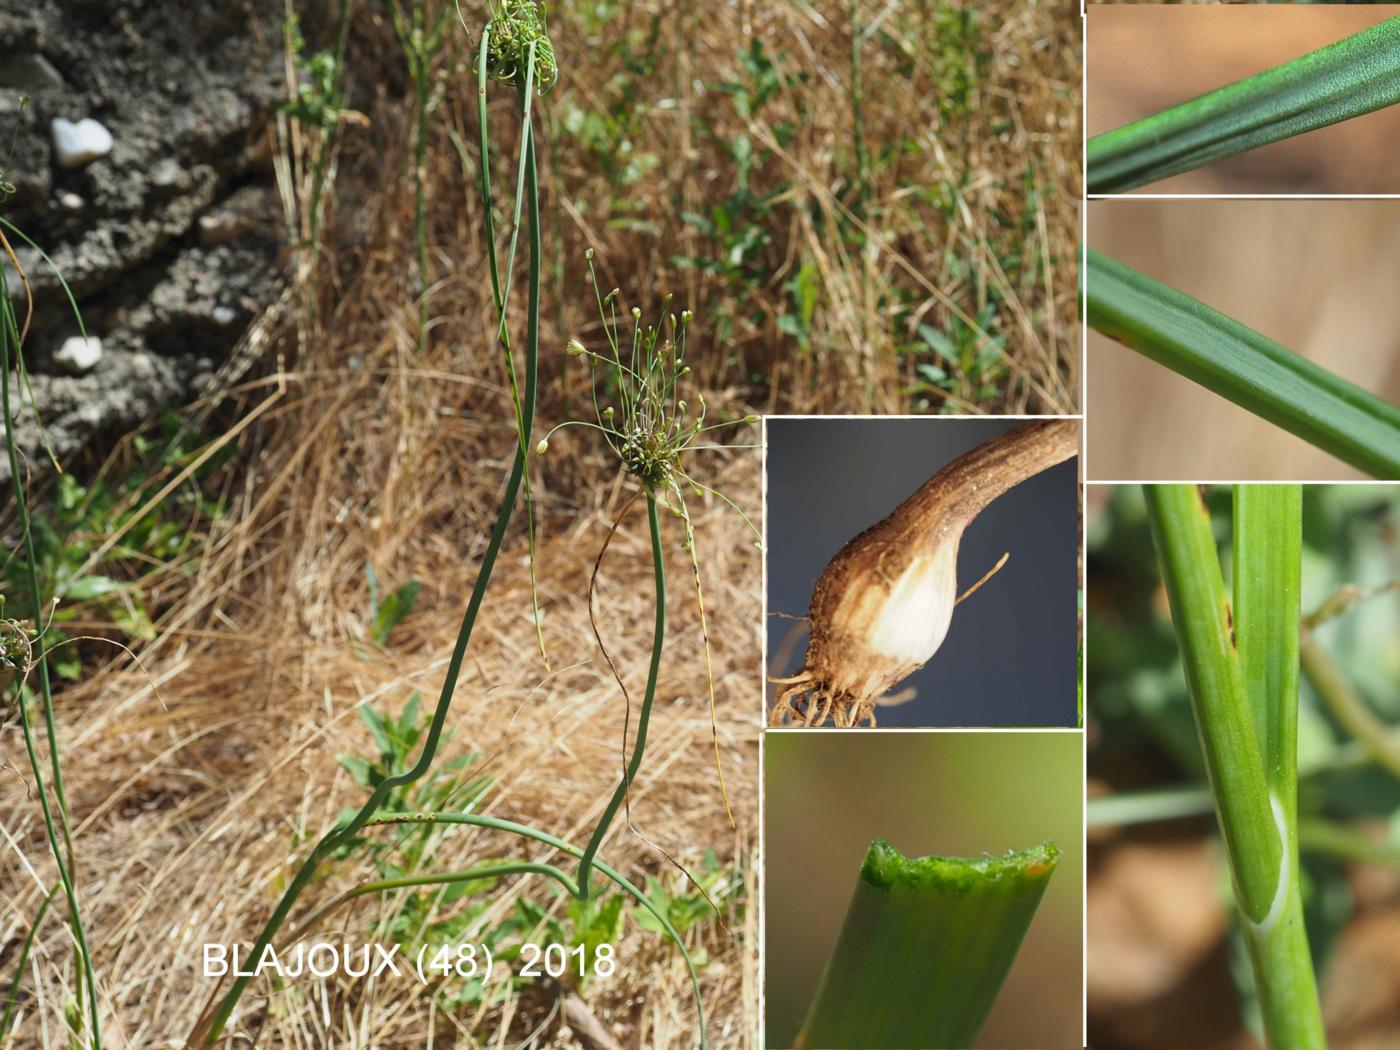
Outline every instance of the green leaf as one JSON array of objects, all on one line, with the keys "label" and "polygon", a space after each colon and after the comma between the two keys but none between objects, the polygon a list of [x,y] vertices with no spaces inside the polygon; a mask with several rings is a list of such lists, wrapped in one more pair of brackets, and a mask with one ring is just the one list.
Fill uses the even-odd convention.
[{"label": "green leaf", "polygon": [[66,586],[61,595],[69,601],[78,602],[91,600],[126,590],[126,585],[109,577],[99,575],[83,577]]},{"label": "green leaf", "polygon": [[377,608],[371,635],[376,644],[382,646],[386,645],[392,632],[411,612],[421,588],[420,581],[411,580],[387,596]]},{"label": "green leaf", "polygon": [[1297,59],[1089,140],[1086,153],[1089,194],[1120,193],[1254,148],[1343,121],[1400,102],[1400,20],[1400,15]]},{"label": "green leaf", "polygon": [[970,1047],[1001,989],[1061,853],[1051,842],[1003,856],[968,859],[933,857],[909,859],[878,838],[868,851],[841,933],[798,1043],[808,1048]]},{"label": "green leaf", "polygon": [[1090,326],[1375,477],[1400,479],[1400,409],[1356,386],[1191,297],[1090,248],[1086,252],[1086,317]]}]

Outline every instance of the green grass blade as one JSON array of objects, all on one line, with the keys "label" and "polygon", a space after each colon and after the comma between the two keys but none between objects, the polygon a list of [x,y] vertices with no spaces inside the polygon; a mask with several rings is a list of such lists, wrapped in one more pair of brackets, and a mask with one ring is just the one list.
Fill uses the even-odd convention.
[{"label": "green grass blade", "polygon": [[1120,193],[1251,149],[1356,117],[1400,102],[1400,20],[1400,15],[1304,56],[1133,123],[1091,138],[1086,149],[1089,194]]},{"label": "green grass blade", "polygon": [[1400,409],[1194,299],[1090,248],[1086,253],[1086,319],[1093,328],[1377,478],[1400,479]]},{"label": "green grass blade", "polygon": [[953,1049],[971,1046],[1005,980],[1057,862],[1060,850],[1048,842],[1018,853],[974,859],[933,857],[907,858],[878,838],[867,853],[835,950],[797,1045],[808,1050],[841,1050],[845,1048],[932,1047]]},{"label": "green grass blade", "polygon": [[44,898],[21,945],[16,964],[15,976],[10,985],[6,997],[4,1014],[0,1018],[0,1044],[4,1041],[10,1032],[18,1005],[20,987],[35,939],[48,909],[58,894],[60,887],[56,884]]}]

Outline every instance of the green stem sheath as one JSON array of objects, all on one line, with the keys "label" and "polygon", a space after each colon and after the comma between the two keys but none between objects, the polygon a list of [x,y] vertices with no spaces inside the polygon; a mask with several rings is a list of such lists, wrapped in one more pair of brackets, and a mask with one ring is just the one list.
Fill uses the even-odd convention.
[{"label": "green stem sheath", "polygon": [[[532,135],[527,139],[525,169],[531,247],[525,356],[525,392],[520,421],[522,439],[518,444],[498,513],[447,669],[439,699],[419,759],[411,769],[384,779],[350,822],[338,825],[322,838],[294,876],[252,948],[250,957],[257,959],[274,938],[295,903],[326,857],[362,829],[390,792],[419,780],[429,769],[437,751],[473,629],[519,493],[527,462],[526,454],[535,413],[539,331],[540,273],[540,237],[538,196]],[[209,1044],[219,1035],[251,978],[239,975],[218,1008],[204,1040]]]},{"label": "green stem sheath", "polygon": [[1301,598],[1302,489],[1300,485],[1235,485],[1233,497],[1232,572],[1235,629],[1242,672],[1271,795],[1280,801],[1290,827],[1296,819],[1297,769],[1297,724]]},{"label": "green stem sheath", "polygon": [[582,855],[578,872],[578,892],[581,900],[589,897],[589,875],[596,854],[641,767],[656,689],[664,641],[666,618],[666,594],[663,547],[661,541],[657,504],[654,495],[647,491],[647,508],[653,558],[655,597],[655,620],[653,642],[646,687],[640,711],[636,738],[631,758],[618,785],[592,834]]},{"label": "green stem sheath", "polygon": [[934,1047],[953,1049],[971,1047],[1012,965],[1057,862],[1060,851],[1049,842],[1018,853],[974,859],[931,857],[909,859],[878,838],[868,850],[838,941],[797,1044],[805,1050],[845,1050],[849,1048]]},{"label": "green stem sheath", "polygon": [[1090,139],[1086,148],[1088,194],[1120,193],[1239,153],[1375,111],[1400,101],[1400,17],[1392,17],[1370,28],[1284,64]]},{"label": "green stem sheath", "polygon": [[1093,249],[1086,249],[1086,320],[1093,328],[1377,478],[1400,479],[1400,409],[1337,376],[1197,300]]},{"label": "green stem sheath", "polygon": [[[1237,491],[1237,555],[1249,546],[1235,592],[1246,597],[1251,622],[1237,625],[1226,596],[1209,513],[1197,487],[1188,485],[1144,485],[1149,520],[1168,597],[1216,813],[1232,871],[1239,914],[1254,971],[1267,1039],[1272,1050],[1324,1050],[1326,1043],[1301,904],[1296,823],[1296,763],[1297,673],[1281,665],[1296,661],[1297,643],[1283,640],[1299,626],[1295,561],[1301,548],[1300,496]],[[1292,601],[1291,609],[1263,609],[1270,596],[1275,602]],[[1241,656],[1240,646],[1265,647],[1266,653]],[[1269,656],[1281,666],[1263,668]]]}]

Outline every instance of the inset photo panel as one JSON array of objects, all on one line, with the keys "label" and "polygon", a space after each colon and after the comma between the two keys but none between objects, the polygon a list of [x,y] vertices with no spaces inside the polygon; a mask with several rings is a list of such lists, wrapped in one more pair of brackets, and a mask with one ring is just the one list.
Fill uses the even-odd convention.
[{"label": "inset photo panel", "polygon": [[1322,196],[1400,194],[1394,145],[1400,132],[1400,82],[1393,73],[1400,44],[1400,5],[1271,3],[1224,4],[1089,4],[1086,10],[1086,186],[1088,195],[1145,194]]},{"label": "inset photo panel", "polygon": [[766,465],[768,725],[775,727],[1074,727],[1080,722],[1079,653],[1080,632],[1079,421],[1075,419],[1010,419],[770,417],[766,422]]},{"label": "inset photo panel", "polygon": [[1086,476],[1092,481],[1343,480],[1400,478],[1400,310],[1393,275],[1400,266],[1400,200],[1214,201],[1112,200],[1089,203],[1085,278],[1088,371]]},{"label": "inset photo panel", "polygon": [[1087,497],[1087,1026],[1094,1050],[1241,1050],[1248,1047],[1360,1049],[1396,1046],[1400,1026],[1400,852],[1395,829],[1400,828],[1400,486],[1384,484],[1089,485]]},{"label": "inset photo panel", "polygon": [[766,733],[765,741],[765,1046],[809,1050],[861,1048],[1066,1048],[1083,1046],[1083,735],[1077,731],[877,733],[873,734]]}]

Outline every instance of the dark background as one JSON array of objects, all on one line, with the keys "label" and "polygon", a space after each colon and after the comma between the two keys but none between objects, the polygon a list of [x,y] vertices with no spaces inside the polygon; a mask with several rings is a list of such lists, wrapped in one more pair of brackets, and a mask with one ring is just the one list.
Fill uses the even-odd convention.
[{"label": "dark background", "polygon": [[[900,706],[878,708],[877,717],[881,726],[1072,726],[1077,723],[1078,463],[1072,459],[1020,484],[990,504],[965,530],[959,552],[959,591],[965,590],[1009,550],[1010,560],[981,590],[957,607],[946,639],[929,663],[896,688],[917,687],[917,698]],[[772,613],[805,616],[815,580],[845,542],[885,516],[942,466],[974,447],[1021,424],[1017,421],[943,418],[775,419],[767,421],[768,668],[772,676],[787,675],[801,666],[807,629]],[[790,655],[784,646],[794,628],[801,634]]]}]

